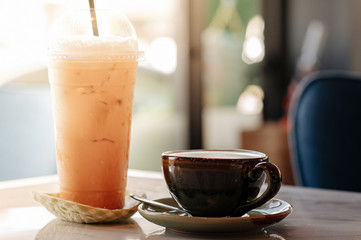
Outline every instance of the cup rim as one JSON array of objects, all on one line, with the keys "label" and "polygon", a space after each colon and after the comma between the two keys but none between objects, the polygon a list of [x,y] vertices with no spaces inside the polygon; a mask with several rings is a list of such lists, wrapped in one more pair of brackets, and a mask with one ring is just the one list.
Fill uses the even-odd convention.
[{"label": "cup rim", "polygon": [[[210,159],[226,161],[250,161],[254,160],[263,161],[268,159],[268,157],[265,153],[257,151],[252,150],[240,149],[192,149],[188,150],[179,150],[167,151],[162,153],[162,159],[166,158],[169,159],[170,157],[173,159],[179,160],[184,159],[184,160],[193,159],[200,159],[198,160],[204,159],[205,161]],[[192,153],[197,152],[224,152],[239,153],[243,153],[250,154],[246,157],[237,157],[235,154],[231,157],[223,157],[215,156],[209,157],[193,155],[189,156],[181,154],[179,153],[186,153],[188,152]]]}]

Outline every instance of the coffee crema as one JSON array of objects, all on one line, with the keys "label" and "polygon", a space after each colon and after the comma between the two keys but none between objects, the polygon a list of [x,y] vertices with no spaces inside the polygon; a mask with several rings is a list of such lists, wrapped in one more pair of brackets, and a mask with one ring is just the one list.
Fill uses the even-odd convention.
[{"label": "coffee crema", "polygon": [[210,159],[235,159],[233,160],[240,159],[263,159],[267,158],[267,155],[262,153],[253,151],[233,150],[190,150],[186,151],[179,151],[167,152],[163,153],[163,158],[164,156],[168,157],[183,158],[189,159],[191,158]]}]

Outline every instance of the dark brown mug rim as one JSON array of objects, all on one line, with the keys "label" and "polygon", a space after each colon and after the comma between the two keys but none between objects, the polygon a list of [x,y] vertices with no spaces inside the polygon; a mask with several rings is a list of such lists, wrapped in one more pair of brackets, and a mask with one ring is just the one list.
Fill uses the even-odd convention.
[{"label": "dark brown mug rim", "polygon": [[[217,160],[224,162],[231,161],[229,162],[240,161],[264,161],[268,160],[268,156],[264,153],[252,150],[240,149],[194,149],[190,150],[179,150],[169,151],[162,153],[162,159],[165,160],[196,160],[202,162],[202,161]],[[239,158],[236,157],[232,158],[212,157],[196,156],[181,156],[177,155],[178,153],[193,152],[207,152],[205,151],[216,152],[238,152],[249,153],[257,155],[259,155],[259,157],[255,157]]]}]

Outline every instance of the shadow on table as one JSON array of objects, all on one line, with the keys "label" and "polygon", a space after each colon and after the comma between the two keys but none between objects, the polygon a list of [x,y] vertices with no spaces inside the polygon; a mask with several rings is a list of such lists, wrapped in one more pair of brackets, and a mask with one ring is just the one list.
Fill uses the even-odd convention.
[{"label": "shadow on table", "polygon": [[285,238],[279,235],[279,233],[271,229],[267,229],[251,232],[227,233],[190,233],[177,231],[164,228],[161,228],[155,231],[146,234],[135,220],[131,219],[118,223],[104,224],[85,224],[69,222],[58,219],[54,219],[44,226],[37,234],[35,240],[43,240],[48,239],[59,240],[82,239],[92,239],[115,240],[130,240],[128,239],[137,240],[148,239],[152,240],[181,239],[192,239],[196,240],[205,239],[221,239],[225,240],[258,239],[256,240],[265,239],[272,239],[285,240]]},{"label": "shadow on table", "polygon": [[171,230],[164,229],[152,233],[147,235],[146,239],[162,240],[171,239],[178,239],[182,238],[187,239],[212,239],[233,240],[251,239],[249,240],[256,239],[258,240],[263,239],[271,239],[286,240],[276,232],[269,230],[263,230],[251,232],[227,233],[189,233]]},{"label": "shadow on table", "polygon": [[69,222],[58,219],[54,219],[42,228],[37,234],[35,240],[46,240],[50,239],[55,240],[85,239],[97,239],[118,240],[141,239],[145,239],[145,235],[136,221],[129,219],[125,221],[119,223],[103,224],[85,224]]}]

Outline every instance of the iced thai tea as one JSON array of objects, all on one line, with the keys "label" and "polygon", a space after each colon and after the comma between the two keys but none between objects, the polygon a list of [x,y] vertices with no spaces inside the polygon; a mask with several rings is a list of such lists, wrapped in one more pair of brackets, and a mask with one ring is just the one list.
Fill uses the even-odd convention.
[{"label": "iced thai tea", "polygon": [[84,37],[65,38],[56,42],[56,46],[49,64],[49,78],[52,94],[56,141],[57,166],[60,185],[60,198],[96,207],[111,209],[118,209],[123,207],[128,165],[128,158],[133,101],[133,95],[137,69],[137,60],[131,53],[137,51],[137,43],[126,38],[112,38],[90,37]]}]

